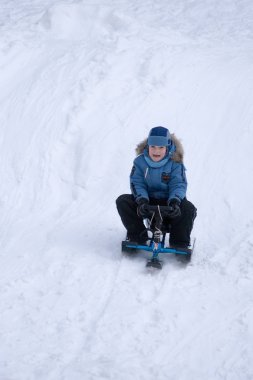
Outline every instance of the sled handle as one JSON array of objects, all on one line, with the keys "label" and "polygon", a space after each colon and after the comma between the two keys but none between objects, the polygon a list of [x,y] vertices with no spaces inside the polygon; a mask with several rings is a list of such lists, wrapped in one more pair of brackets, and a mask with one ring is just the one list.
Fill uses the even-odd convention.
[{"label": "sled handle", "polygon": [[170,206],[151,205],[150,205],[149,204],[145,205],[146,210],[150,213],[150,215],[154,214],[154,213],[159,215],[159,214],[164,217],[170,217],[171,213],[173,212],[173,208]]}]

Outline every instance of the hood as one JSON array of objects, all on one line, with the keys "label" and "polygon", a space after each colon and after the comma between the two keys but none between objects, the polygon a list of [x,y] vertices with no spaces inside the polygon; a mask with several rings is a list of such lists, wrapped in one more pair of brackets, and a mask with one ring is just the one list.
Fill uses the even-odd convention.
[{"label": "hood", "polygon": [[[182,144],[178,138],[173,134],[171,134],[171,139],[173,144],[172,147],[174,146],[175,151],[173,153],[171,157],[172,160],[176,162],[183,163],[184,152]],[[136,150],[136,154],[138,155],[142,154],[147,146],[147,138],[146,138],[137,145]]]}]

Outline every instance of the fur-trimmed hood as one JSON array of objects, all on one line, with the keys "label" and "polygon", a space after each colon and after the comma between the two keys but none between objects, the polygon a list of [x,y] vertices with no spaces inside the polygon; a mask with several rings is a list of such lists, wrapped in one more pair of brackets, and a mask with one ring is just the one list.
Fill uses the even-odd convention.
[{"label": "fur-trimmed hood", "polygon": [[[172,155],[172,160],[176,162],[183,163],[184,154],[184,150],[181,141],[174,135],[176,134],[171,134],[171,139],[173,144],[175,148],[175,150]],[[137,145],[136,150],[136,154],[138,155],[142,154],[147,146],[147,141],[148,139],[146,138]]]}]

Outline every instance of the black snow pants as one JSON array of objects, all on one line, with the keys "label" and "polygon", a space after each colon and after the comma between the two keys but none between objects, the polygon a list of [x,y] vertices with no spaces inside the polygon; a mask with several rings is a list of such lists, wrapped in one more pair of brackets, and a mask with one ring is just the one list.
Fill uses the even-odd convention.
[{"label": "black snow pants", "polygon": [[[197,210],[193,204],[185,198],[181,202],[180,206],[181,212],[181,216],[174,218],[165,218],[163,222],[164,225],[170,225],[170,236],[169,241],[170,245],[175,245],[187,247],[190,243],[190,236],[193,226],[194,219],[195,219]],[[118,197],[116,201],[117,210],[126,229],[128,238],[132,241],[144,242],[148,237],[142,218],[137,215],[137,205],[134,198],[131,194],[123,194]],[[149,202],[152,205],[167,205],[167,200],[163,199],[157,199],[151,198]]]}]

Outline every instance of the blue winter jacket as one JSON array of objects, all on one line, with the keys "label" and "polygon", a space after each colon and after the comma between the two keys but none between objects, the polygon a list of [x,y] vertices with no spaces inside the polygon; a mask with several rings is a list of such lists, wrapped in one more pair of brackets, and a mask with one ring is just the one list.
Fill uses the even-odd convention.
[{"label": "blue winter jacket", "polygon": [[161,161],[157,162],[152,161],[148,154],[147,146],[144,148],[142,153],[134,160],[133,167],[130,176],[130,184],[132,193],[136,201],[140,198],[148,198],[165,199],[169,200],[176,197],[179,201],[186,197],[187,181],[185,173],[185,168],[183,164],[182,159],[178,160],[174,159],[177,147],[177,143],[179,143],[179,149],[182,148],[180,142],[174,136],[172,145],[168,150],[167,154]]}]

